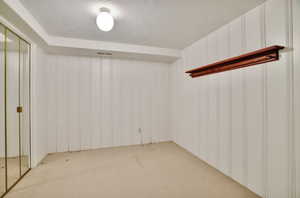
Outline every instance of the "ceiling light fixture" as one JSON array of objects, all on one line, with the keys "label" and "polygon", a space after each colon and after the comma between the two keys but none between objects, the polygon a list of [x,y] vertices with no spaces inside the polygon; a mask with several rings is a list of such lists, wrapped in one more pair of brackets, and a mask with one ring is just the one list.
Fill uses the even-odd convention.
[{"label": "ceiling light fixture", "polygon": [[114,26],[114,19],[110,12],[111,11],[107,8],[103,8],[105,7],[101,8],[100,7],[100,12],[97,17],[96,22],[99,29],[106,32],[111,31]]}]

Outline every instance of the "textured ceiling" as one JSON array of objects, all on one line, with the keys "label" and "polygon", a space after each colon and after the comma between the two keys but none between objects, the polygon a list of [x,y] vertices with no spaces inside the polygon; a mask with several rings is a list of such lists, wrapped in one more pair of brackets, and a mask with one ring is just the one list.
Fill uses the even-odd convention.
[{"label": "textured ceiling", "polygon": [[[181,49],[185,47],[242,14],[264,2],[264,0],[116,0],[108,1],[86,0],[21,0],[21,2],[31,13],[50,35],[93,40],[117,42],[160,47]],[[109,8],[116,19],[116,23],[114,29],[109,32],[103,32],[99,31],[95,23],[98,8],[103,5]]]}]

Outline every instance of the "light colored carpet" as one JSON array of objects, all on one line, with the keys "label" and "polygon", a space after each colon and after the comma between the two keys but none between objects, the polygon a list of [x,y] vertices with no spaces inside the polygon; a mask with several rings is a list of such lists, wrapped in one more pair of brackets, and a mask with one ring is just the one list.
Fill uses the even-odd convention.
[{"label": "light colored carpet", "polygon": [[103,149],[78,152],[53,154],[47,156],[41,165],[31,171],[7,196],[7,198],[117,198],[259,198],[255,194],[240,185],[209,166],[189,153],[173,143],[160,143],[141,146],[133,146]]}]

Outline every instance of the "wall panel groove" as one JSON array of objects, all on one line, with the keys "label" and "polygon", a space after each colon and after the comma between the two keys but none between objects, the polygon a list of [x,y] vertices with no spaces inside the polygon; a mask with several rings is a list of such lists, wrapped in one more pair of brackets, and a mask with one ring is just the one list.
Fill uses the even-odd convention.
[{"label": "wall panel groove", "polygon": [[[287,66],[287,98],[288,96],[287,102],[288,116],[287,114],[288,120],[288,144],[289,146],[288,151],[289,157],[288,161],[289,173],[289,179],[288,177],[289,185],[288,183],[289,189],[289,198],[296,198],[296,181],[295,174],[296,176],[296,171],[295,164],[296,166],[295,157],[295,146],[294,141],[295,137],[294,122],[294,117],[295,113],[294,110],[295,106],[294,99],[294,60],[293,53],[289,53],[288,55]],[[286,0],[286,27],[287,47],[293,49],[293,17],[292,4],[292,0]]]},{"label": "wall panel groove", "polygon": [[[243,156],[243,182],[245,186],[248,186],[248,131],[249,133],[247,126],[246,127],[246,122],[248,118],[247,111],[247,103],[250,103],[247,101],[246,92],[246,87],[247,89],[246,81],[246,77],[249,68],[246,68],[242,69],[242,102],[243,100],[242,115],[243,115],[242,119],[243,137],[243,146],[244,144],[243,151],[244,151]],[[241,17],[242,33],[242,48],[241,46],[242,53],[245,53],[247,51],[247,47],[246,28],[246,15],[245,15]]]},{"label": "wall panel groove", "polygon": [[299,22],[300,14],[300,1],[298,0],[292,0],[292,2],[290,3],[292,11],[293,18],[292,19],[293,23],[292,24],[293,45],[294,53],[293,59],[294,69],[293,73],[294,97],[294,138],[295,136],[294,143],[295,148],[294,146],[295,151],[294,154],[295,158],[294,171],[296,172],[294,176],[295,178],[295,183],[294,187],[296,192],[296,198],[300,197],[300,132],[299,134],[300,128],[300,89],[300,57],[296,54],[299,54],[300,44],[300,20]]}]

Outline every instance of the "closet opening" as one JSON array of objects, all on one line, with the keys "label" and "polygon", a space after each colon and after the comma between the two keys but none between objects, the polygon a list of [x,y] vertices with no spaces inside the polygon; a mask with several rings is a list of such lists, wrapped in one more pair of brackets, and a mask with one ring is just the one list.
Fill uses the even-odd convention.
[{"label": "closet opening", "polygon": [[2,197],[22,179],[31,169],[31,129],[30,94],[30,87],[31,83],[30,78],[31,56],[31,44],[25,40],[7,27],[0,23],[0,73],[1,77],[0,88],[0,165],[0,197]]}]

